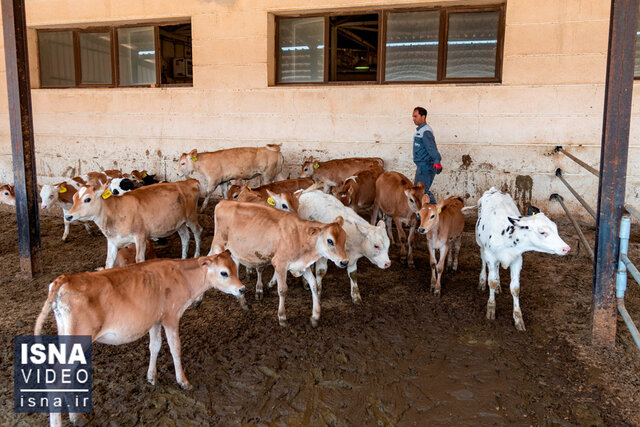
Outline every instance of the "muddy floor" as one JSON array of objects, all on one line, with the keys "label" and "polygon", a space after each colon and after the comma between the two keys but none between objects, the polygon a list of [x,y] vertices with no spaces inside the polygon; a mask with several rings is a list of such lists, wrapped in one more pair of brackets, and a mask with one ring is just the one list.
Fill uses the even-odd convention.
[{"label": "muddy floor", "polygon": [[[316,330],[310,326],[311,296],[296,279],[291,279],[287,301],[288,327],[277,325],[277,294],[271,289],[260,303],[253,300],[253,277],[240,276],[248,287],[249,311],[243,311],[234,298],[210,289],[200,307],[187,310],[180,324],[183,367],[194,389],[185,392],[176,384],[172,360],[165,339],[158,361],[158,386],[147,384],[148,337],[124,346],[93,345],[93,413],[87,418],[90,425],[352,425],[640,425],[640,353],[620,319],[616,347],[612,350],[596,350],[590,346],[590,301],[593,268],[584,251],[576,255],[577,236],[567,221],[559,220],[560,234],[572,247],[572,255],[565,257],[529,253],[525,257],[521,281],[521,305],[527,332],[515,331],[512,318],[512,299],[508,291],[497,296],[496,321],[484,318],[488,293],[476,290],[481,259],[473,237],[474,218],[469,216],[463,239],[459,273],[445,275],[440,299],[429,294],[427,246],[422,235],[416,238],[416,269],[400,265],[397,248],[391,249],[392,267],[382,272],[363,258],[359,264],[359,280],[363,305],[352,305],[346,272],[332,265],[323,285],[321,324]],[[105,263],[106,241],[101,235],[89,236],[81,225],[72,226],[69,243],[61,243],[62,221],[57,215],[42,217],[44,274],[32,281],[19,277],[18,268],[16,221],[13,213],[7,209],[0,211],[0,425],[43,425],[48,421],[44,414],[13,414],[13,336],[32,333],[36,317],[45,301],[48,285],[57,275],[95,269]],[[627,307],[636,320],[640,320],[640,287],[630,280]],[[163,257],[179,257],[180,247],[177,235],[155,250]],[[203,215],[204,245],[207,250],[212,238],[212,220]],[[640,263],[640,247],[633,245],[629,257]],[[51,314],[44,331],[54,333],[54,322]],[[508,283],[508,271],[502,270],[502,283]],[[640,234],[636,229],[632,240],[640,244]],[[593,239],[593,228],[586,227],[587,237]]]}]

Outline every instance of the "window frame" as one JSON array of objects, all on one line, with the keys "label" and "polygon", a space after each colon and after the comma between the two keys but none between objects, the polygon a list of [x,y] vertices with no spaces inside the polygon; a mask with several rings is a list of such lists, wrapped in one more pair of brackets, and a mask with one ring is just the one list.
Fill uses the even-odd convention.
[{"label": "window frame", "polygon": [[[49,28],[37,29],[37,52],[39,85],[39,89],[61,89],[112,88],[143,88],[176,87],[193,87],[193,81],[189,83],[161,83],[162,77],[160,30],[162,26],[192,24],[190,19],[170,21],[139,22],[127,24],[107,26],[95,26]],[[118,28],[153,27],[154,31],[155,58],[156,78],[155,83],[146,84],[121,85],[119,71],[119,53]],[[40,63],[40,34],[47,32],[65,32],[69,30],[72,34],[75,81],[75,86],[42,86],[42,67]],[[110,51],[112,83],[107,84],[81,83],[80,41],[78,36],[83,33],[103,33],[108,31],[110,38]]]},{"label": "window frame", "polygon": [[[501,83],[502,79],[505,37],[505,21],[506,3],[497,3],[496,4],[472,6],[459,5],[449,6],[403,7],[392,8],[386,7],[366,9],[350,9],[320,13],[296,13],[292,14],[284,13],[275,14],[275,53],[273,59],[275,66],[275,82],[272,86],[320,86],[369,85],[413,85],[464,84],[476,84]],[[440,12],[437,80],[411,80],[389,81],[385,80],[386,64],[386,46],[388,17],[392,13],[415,12],[428,12],[435,11]],[[495,73],[494,77],[446,77],[447,45],[449,16],[453,13],[472,13],[475,12],[498,12],[498,37],[496,53]],[[330,81],[331,54],[330,41],[330,17],[353,15],[378,14],[378,51],[377,76],[375,81]],[[314,17],[324,17],[325,23],[324,46],[325,46],[324,77],[322,82],[280,82],[278,78],[280,71],[280,42],[279,38],[280,26],[280,20],[294,18],[312,18]]]}]

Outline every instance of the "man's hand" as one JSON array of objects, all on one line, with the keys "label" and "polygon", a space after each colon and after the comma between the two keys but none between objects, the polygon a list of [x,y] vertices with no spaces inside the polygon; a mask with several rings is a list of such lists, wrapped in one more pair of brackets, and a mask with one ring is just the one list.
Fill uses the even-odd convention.
[{"label": "man's hand", "polygon": [[437,163],[433,164],[433,166],[434,170],[435,168],[436,174],[440,174],[442,171],[442,165],[440,163]]}]

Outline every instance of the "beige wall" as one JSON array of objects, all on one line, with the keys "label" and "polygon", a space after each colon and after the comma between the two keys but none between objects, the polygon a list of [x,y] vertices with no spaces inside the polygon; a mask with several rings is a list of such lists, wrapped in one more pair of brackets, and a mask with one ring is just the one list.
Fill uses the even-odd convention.
[{"label": "beige wall", "polygon": [[[474,201],[491,184],[521,194],[532,181],[533,202],[557,214],[560,206],[546,203],[551,191],[564,194],[576,213],[584,213],[553,174],[556,167],[563,167],[569,179],[595,207],[597,180],[562,156],[549,154],[559,144],[597,167],[599,159],[610,2],[602,0],[507,0],[503,84],[465,85],[414,85],[330,87],[268,87],[268,55],[271,27],[268,13],[393,5],[416,5],[401,1],[333,1],[269,0],[260,2],[224,0],[211,1],[27,0],[27,23],[31,28],[191,17],[193,38],[194,84],[192,88],[97,89],[32,90],[38,173],[43,182],[102,168],[145,168],[175,180],[176,157],[188,149],[210,150],[242,145],[282,143],[289,170],[296,170],[303,158],[311,154],[321,158],[370,155],[382,156],[389,167],[413,176],[411,109],[417,105],[427,106],[446,172],[436,178],[433,188],[437,195],[469,194]],[[640,206],[638,157],[640,106],[634,97],[628,184],[628,199]],[[0,181],[12,181],[7,105],[0,102]],[[0,93],[7,99],[3,62],[0,71]],[[32,42],[32,68],[37,66]],[[462,156],[469,156],[471,163],[464,166]]]}]

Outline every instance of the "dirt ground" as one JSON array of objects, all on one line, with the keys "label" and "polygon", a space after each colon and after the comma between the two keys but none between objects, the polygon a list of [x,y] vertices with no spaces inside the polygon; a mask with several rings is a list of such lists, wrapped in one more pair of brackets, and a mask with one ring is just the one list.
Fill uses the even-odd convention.
[{"label": "dirt ground", "polygon": [[[458,274],[445,273],[440,300],[428,293],[428,259],[424,236],[416,237],[416,269],[409,269],[398,262],[398,247],[391,250],[392,268],[382,272],[363,258],[359,264],[359,281],[363,305],[352,305],[346,272],[331,266],[323,284],[321,325],[315,330],[310,326],[311,296],[296,279],[291,279],[287,303],[288,327],[277,325],[277,292],[266,290],[263,302],[253,300],[254,277],[240,276],[248,287],[249,311],[243,311],[234,298],[210,289],[200,307],[188,309],[180,323],[183,367],[194,389],[186,392],[178,387],[166,339],[158,359],[158,386],[147,384],[148,337],[124,346],[93,345],[93,413],[88,416],[90,425],[305,425],[640,425],[640,354],[621,319],[614,350],[597,350],[590,346],[590,302],[593,268],[584,250],[576,257],[577,236],[566,220],[559,220],[560,235],[572,246],[572,254],[566,257],[527,253],[521,278],[521,305],[527,332],[517,332],[512,323],[512,298],[508,291],[497,296],[496,321],[485,319],[487,293],[476,290],[481,259],[473,235],[474,216],[469,217],[466,225]],[[13,336],[32,333],[35,320],[46,298],[48,285],[59,274],[91,270],[104,264],[107,240],[100,235],[89,236],[81,225],[72,226],[69,243],[61,243],[62,221],[58,215],[42,217],[44,273],[33,281],[19,277],[16,220],[12,210],[0,210],[0,271],[0,425],[44,425],[48,418],[43,414],[14,414],[13,409]],[[640,287],[630,280],[626,306],[637,321],[640,317]],[[180,246],[177,234],[164,246],[155,246],[160,257],[180,257]],[[213,235],[211,218],[203,215],[204,246],[207,250]],[[630,257],[640,263],[640,247],[632,244]],[[44,331],[54,333],[54,320],[51,314]],[[593,239],[594,229],[585,227],[588,239]],[[502,283],[508,283],[508,271],[502,270]],[[636,229],[632,241],[640,244],[640,235]]]}]

